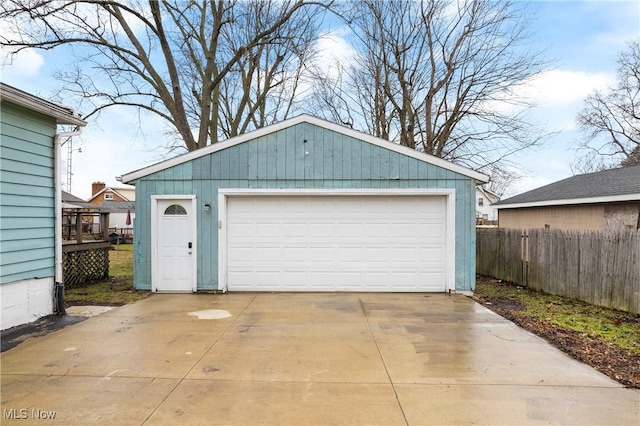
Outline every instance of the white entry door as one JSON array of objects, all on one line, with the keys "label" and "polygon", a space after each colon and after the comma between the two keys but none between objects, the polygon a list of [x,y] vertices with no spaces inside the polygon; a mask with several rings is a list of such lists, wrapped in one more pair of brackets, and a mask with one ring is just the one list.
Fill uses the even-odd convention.
[{"label": "white entry door", "polygon": [[153,291],[166,292],[191,292],[196,291],[195,284],[195,269],[196,255],[194,198],[189,199],[156,199],[156,226],[153,232],[155,251],[153,270]]}]

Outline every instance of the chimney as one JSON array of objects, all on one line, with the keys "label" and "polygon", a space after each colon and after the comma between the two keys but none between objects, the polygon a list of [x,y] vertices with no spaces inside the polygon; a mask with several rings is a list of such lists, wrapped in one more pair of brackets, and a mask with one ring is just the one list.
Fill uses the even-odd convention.
[{"label": "chimney", "polygon": [[97,181],[92,183],[92,196],[94,195],[105,188],[105,184],[106,183]]}]

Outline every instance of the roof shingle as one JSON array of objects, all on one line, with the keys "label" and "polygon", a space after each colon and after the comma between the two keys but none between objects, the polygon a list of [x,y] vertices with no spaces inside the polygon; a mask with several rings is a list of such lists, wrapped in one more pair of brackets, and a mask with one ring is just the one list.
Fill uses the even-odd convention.
[{"label": "roof shingle", "polygon": [[623,195],[638,194],[640,199],[640,165],[573,176],[557,182],[499,201],[496,205],[519,204],[563,200],[572,200],[586,198],[596,198]]}]

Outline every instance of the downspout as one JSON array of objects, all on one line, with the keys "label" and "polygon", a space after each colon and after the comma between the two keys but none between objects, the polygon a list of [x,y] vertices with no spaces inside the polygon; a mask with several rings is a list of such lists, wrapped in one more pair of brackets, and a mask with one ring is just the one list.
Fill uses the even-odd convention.
[{"label": "downspout", "polygon": [[[54,136],[54,152],[55,164],[54,168],[55,202],[55,280],[53,296],[53,304],[54,312],[59,315],[66,315],[64,303],[64,287],[63,276],[62,253],[62,162],[61,154],[62,139],[80,135],[84,126],[77,126],[75,131],[58,133]],[[75,110],[72,115],[77,116]]]}]

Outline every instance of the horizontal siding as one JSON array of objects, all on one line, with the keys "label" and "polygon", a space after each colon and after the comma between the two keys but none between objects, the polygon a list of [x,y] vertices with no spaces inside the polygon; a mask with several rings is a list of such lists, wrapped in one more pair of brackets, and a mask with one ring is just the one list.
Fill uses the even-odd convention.
[{"label": "horizontal siding", "polygon": [[[219,188],[240,188],[307,189],[372,188],[376,189],[399,188],[451,188],[456,190],[456,263],[455,268],[456,286],[457,290],[472,290],[475,285],[475,183],[468,177],[383,148],[306,123],[302,123],[279,131],[155,173],[134,182],[136,187],[135,284],[138,289],[151,289],[151,237],[150,220],[151,196],[162,194],[195,194],[197,199],[198,265],[198,290],[209,290],[217,288],[218,275],[217,198]],[[204,210],[204,203],[213,205],[209,213]]]},{"label": "horizontal siding", "polygon": [[[23,218],[26,209],[22,206],[7,206],[3,204],[2,209],[2,218]],[[43,219],[41,218],[51,219],[52,210],[49,206],[43,207],[33,207],[33,206],[29,208],[29,218],[24,218],[27,219],[34,218]]]},{"label": "horizontal siding", "polygon": [[2,200],[2,204],[3,208],[9,206],[23,207],[24,205],[29,204],[35,207],[45,207],[52,208],[52,201],[50,200],[54,199],[53,191],[50,197],[33,197],[24,195],[12,194],[4,194]]},{"label": "horizontal siding", "polygon": [[52,164],[40,165],[32,163],[27,160],[17,161],[6,158],[7,150],[5,150],[1,159],[0,160],[0,172],[6,173],[17,174],[21,176],[25,174],[25,173],[30,176],[43,177],[51,178],[53,175],[53,171]]},{"label": "horizontal siding", "polygon": [[32,238],[14,238],[16,239],[6,240],[2,242],[2,247],[0,247],[0,253],[6,254],[15,253],[20,251],[42,249],[53,249],[54,247],[49,238],[38,239]]},{"label": "horizontal siding", "polygon": [[[53,175],[47,176],[41,176],[31,172],[33,168],[28,166],[24,168],[24,172],[15,172],[0,170],[0,182],[9,184],[12,183],[22,185],[28,187],[39,187],[48,188],[53,179]],[[34,170],[34,172],[38,172],[38,170]],[[34,168],[38,169],[38,167]]]},{"label": "horizontal siding", "polygon": [[[30,213],[32,209],[25,208],[25,217],[5,217],[0,213],[0,227],[4,230],[21,230],[37,228],[54,229],[54,217],[43,218],[39,217],[32,217]],[[53,209],[51,209],[51,214],[53,214]]]},{"label": "horizontal siding", "polygon": [[48,239],[53,238],[55,233],[53,228],[48,227],[46,228],[14,229],[0,229],[0,241],[4,243],[8,241],[15,240],[40,239]]},{"label": "horizontal siding", "polygon": [[54,162],[53,138],[56,130],[55,120],[2,101],[0,140],[0,203],[2,207],[0,211],[0,251],[2,255],[0,261],[0,283],[7,283],[25,279],[49,277],[54,275],[54,231],[55,221]]},{"label": "horizontal siding", "polygon": [[[55,196],[55,192],[53,186],[49,187],[41,186],[31,186],[18,183],[8,183],[0,182],[1,186],[0,190],[0,194],[15,195],[34,198],[48,198],[53,200]],[[32,205],[30,204],[25,204],[25,206]]]},{"label": "horizontal siding", "polygon": [[[27,264],[21,265],[11,265],[11,267],[3,268],[3,274],[1,284],[9,283],[36,278],[41,278],[54,277],[55,273],[53,262],[52,261],[50,266],[39,268],[34,268],[34,262],[28,262]],[[22,265],[24,270],[20,270]],[[16,269],[16,273],[12,271]]]},{"label": "horizontal siding", "polygon": [[[27,259],[28,261],[37,260],[45,260],[49,258],[53,258],[54,254],[54,248],[53,246],[45,248],[28,248],[25,243],[25,250],[16,250],[2,253],[3,258],[3,262],[7,264],[13,264],[24,263]],[[29,243],[34,243],[30,241]]]},{"label": "horizontal siding", "polygon": [[[48,167],[52,167],[52,157],[49,157],[48,154],[52,148],[45,147],[39,144],[27,142],[29,141],[7,139],[5,138],[2,155],[3,165],[8,163],[4,163],[4,161],[11,161],[26,164]],[[15,144],[7,143],[8,142],[15,142]]]},{"label": "horizontal siding", "polygon": [[604,204],[590,204],[592,205],[558,206],[525,208],[509,209],[499,209],[499,225],[502,228],[521,229],[535,229],[547,227],[551,229],[576,230],[603,230],[604,208]]},{"label": "horizontal siding", "polygon": [[[12,135],[11,130],[4,130],[13,128],[19,131],[23,130],[28,137],[25,137],[25,140],[33,141],[37,140],[35,135],[43,135],[52,139],[56,133],[55,119],[8,102],[1,101],[2,116],[1,120],[3,125],[2,133]],[[42,144],[46,147],[46,142]]]}]

